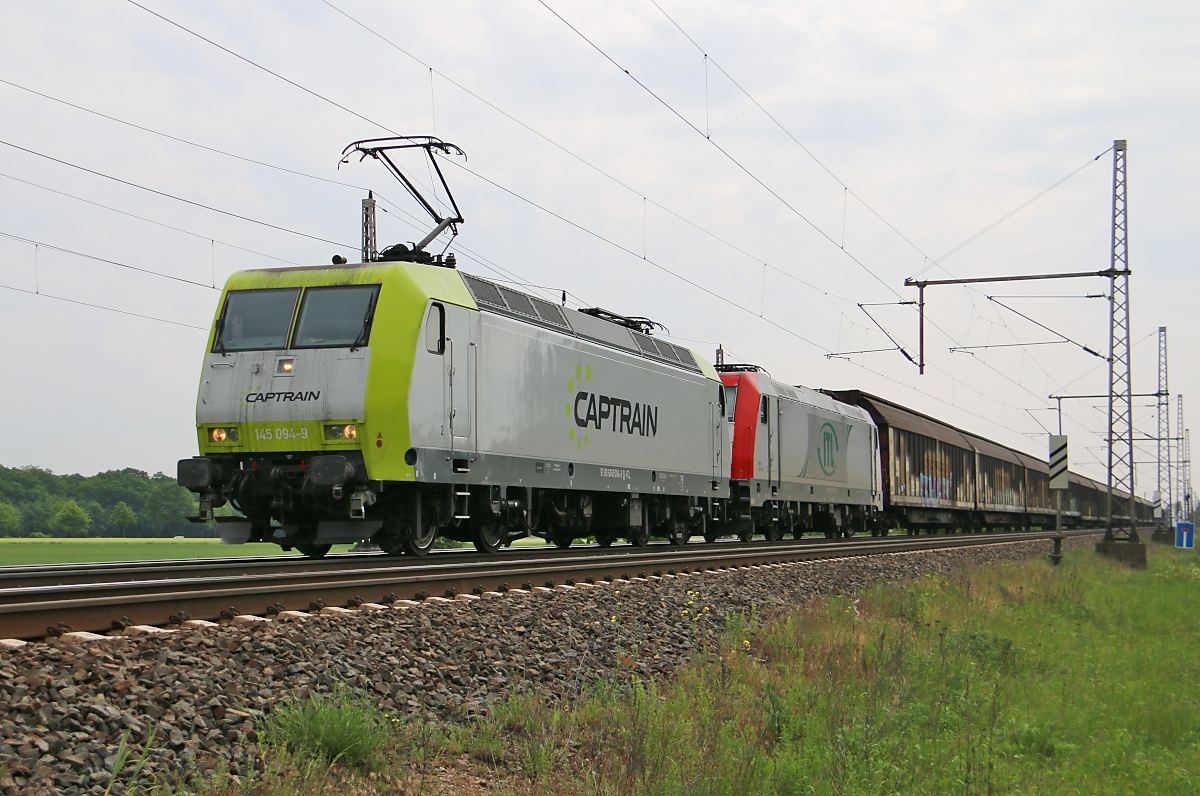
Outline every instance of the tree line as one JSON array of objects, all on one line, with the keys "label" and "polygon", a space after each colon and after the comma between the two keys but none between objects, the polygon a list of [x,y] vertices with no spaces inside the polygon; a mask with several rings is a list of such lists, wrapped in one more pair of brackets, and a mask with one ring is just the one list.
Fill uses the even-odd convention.
[{"label": "tree line", "polygon": [[0,467],[0,536],[39,537],[132,537],[197,536],[212,535],[208,525],[190,523],[184,518],[198,513],[195,495],[177,484],[174,478],[160,472],[153,475],[131,468],[103,472],[93,476],[61,475],[33,466],[14,468]]}]

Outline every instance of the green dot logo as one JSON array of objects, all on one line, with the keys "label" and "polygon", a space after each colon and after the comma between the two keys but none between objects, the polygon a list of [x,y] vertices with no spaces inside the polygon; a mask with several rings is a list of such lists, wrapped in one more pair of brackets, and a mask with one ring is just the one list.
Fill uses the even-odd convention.
[{"label": "green dot logo", "polygon": [[[574,377],[568,379],[568,392],[571,398],[565,406],[565,416],[569,421],[573,421],[573,402],[576,397],[576,385],[586,381],[591,381],[593,373],[591,364],[577,363]],[[580,438],[576,438],[574,421],[569,431],[569,438],[576,442],[577,450],[581,450],[583,446],[589,443],[589,435],[584,435]]]}]

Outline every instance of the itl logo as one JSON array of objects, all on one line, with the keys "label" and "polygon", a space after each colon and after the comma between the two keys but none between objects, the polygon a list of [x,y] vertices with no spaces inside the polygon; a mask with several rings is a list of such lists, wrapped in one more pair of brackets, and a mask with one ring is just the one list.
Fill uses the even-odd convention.
[{"label": "itl logo", "polygon": [[839,446],[836,432],[831,424],[827,422],[821,427],[817,453],[818,462],[823,473],[827,476],[833,475],[836,469],[836,456],[839,450]]}]

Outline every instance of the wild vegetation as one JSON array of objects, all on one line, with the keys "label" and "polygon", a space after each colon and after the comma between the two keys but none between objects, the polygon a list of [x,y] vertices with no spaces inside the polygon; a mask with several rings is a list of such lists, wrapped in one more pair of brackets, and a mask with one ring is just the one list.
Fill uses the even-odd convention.
[{"label": "wild vegetation", "polygon": [[[670,683],[643,682],[624,690],[600,682],[569,706],[514,695],[496,706],[491,717],[458,728],[389,721],[388,747],[368,766],[328,765],[329,756],[293,743],[268,758],[254,793],[376,793],[781,794],[934,793],[1193,793],[1200,789],[1200,612],[1200,565],[1193,554],[1155,547],[1147,571],[1128,570],[1085,549],[1072,551],[1058,569],[1039,559],[966,570],[955,575],[871,588],[858,597],[816,599],[767,624],[748,616],[729,618],[721,641]],[[224,779],[211,783],[208,793],[228,794],[247,786]],[[382,726],[378,712],[363,725]]]}]

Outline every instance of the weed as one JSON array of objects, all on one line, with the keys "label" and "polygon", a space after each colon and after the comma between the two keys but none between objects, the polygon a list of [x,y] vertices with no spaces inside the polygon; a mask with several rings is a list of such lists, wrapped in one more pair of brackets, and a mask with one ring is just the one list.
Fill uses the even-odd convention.
[{"label": "weed", "polygon": [[330,694],[315,694],[302,701],[279,705],[264,720],[264,736],[268,743],[286,747],[300,757],[352,766],[371,763],[376,755],[391,739],[386,718],[375,704],[340,691]]}]

